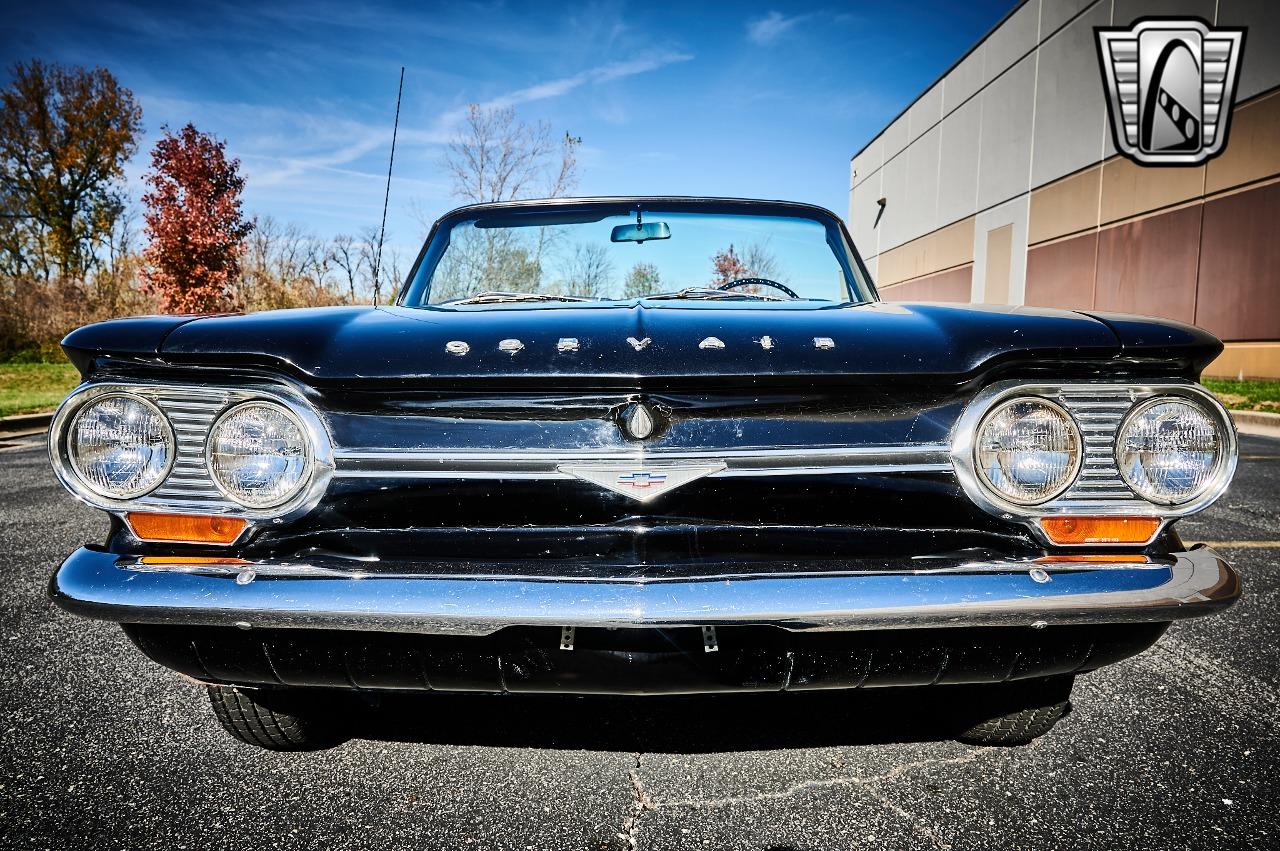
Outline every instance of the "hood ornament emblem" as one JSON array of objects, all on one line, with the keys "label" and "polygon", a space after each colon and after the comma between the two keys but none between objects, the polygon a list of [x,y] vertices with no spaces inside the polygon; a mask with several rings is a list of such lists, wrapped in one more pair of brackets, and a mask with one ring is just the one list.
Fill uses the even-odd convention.
[{"label": "hood ornament emblem", "polygon": [[559,471],[641,502],[648,502],[661,495],[689,483],[724,470],[727,465],[723,462],[711,462],[702,464],[656,465],[623,462],[612,464],[565,464],[558,467]]},{"label": "hood ornament emblem", "polygon": [[627,342],[637,351],[641,351],[648,347],[652,343],[652,339],[649,336],[642,339],[638,339],[632,336],[627,338]]},{"label": "hood ornament emblem", "polygon": [[644,402],[633,402],[625,407],[619,417],[619,423],[624,433],[633,439],[642,440],[652,435],[658,426],[655,414]]}]

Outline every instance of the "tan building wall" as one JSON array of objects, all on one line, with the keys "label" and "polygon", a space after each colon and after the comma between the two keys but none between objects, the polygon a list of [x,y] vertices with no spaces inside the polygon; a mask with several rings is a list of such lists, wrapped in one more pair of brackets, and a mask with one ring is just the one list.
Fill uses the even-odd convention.
[{"label": "tan building wall", "polygon": [[[886,300],[981,301],[1157,315],[1200,325],[1228,341],[1228,350],[1206,373],[1227,376],[1280,377],[1280,4],[1229,0],[1181,3],[1186,9],[1135,0],[1027,0],[852,160],[850,227]],[[1093,40],[1094,25],[1125,25],[1145,14],[1170,11],[1249,27],[1237,100],[1226,151],[1205,165],[1182,168],[1143,168],[1114,153]]]}]

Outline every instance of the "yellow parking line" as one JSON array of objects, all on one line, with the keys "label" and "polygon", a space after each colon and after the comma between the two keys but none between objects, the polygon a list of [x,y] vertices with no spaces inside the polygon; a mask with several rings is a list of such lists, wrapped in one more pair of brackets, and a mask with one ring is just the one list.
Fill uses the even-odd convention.
[{"label": "yellow parking line", "polygon": [[14,451],[19,450],[26,449],[43,445],[44,441],[30,441],[28,442],[12,443],[0,442],[0,452]]},{"label": "yellow parking line", "polygon": [[1280,541],[1199,541],[1199,543],[1210,546],[1214,549],[1280,549]]}]

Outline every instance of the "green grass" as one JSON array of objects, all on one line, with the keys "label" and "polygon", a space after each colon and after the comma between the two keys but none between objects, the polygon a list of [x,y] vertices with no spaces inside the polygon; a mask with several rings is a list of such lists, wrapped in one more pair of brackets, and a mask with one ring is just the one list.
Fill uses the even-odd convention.
[{"label": "green grass", "polygon": [[1269,381],[1251,380],[1245,381],[1205,378],[1202,382],[1230,409],[1280,412],[1280,381]]},{"label": "green grass", "polygon": [[77,370],[69,363],[0,363],[0,416],[45,411],[55,408],[80,380]]}]

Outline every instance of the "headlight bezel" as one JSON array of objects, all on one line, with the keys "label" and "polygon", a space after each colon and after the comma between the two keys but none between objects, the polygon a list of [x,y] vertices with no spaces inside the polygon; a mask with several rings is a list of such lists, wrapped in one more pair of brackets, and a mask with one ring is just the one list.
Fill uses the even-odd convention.
[{"label": "headlight bezel", "polygon": [[[1199,512],[1216,501],[1229,486],[1237,464],[1238,442],[1235,427],[1228,412],[1206,388],[1187,379],[1173,379],[1147,382],[1087,379],[1055,382],[1008,378],[982,387],[965,405],[951,433],[951,463],[959,485],[969,500],[986,513],[1025,526],[1039,543],[1055,546],[1040,527],[1040,518],[1062,516],[1144,516],[1162,519],[1153,541],[1173,519]],[[1201,407],[1217,427],[1222,443],[1223,460],[1211,486],[1191,501],[1174,505],[1151,502],[1130,489],[1116,467],[1111,478],[1104,478],[1125,496],[1092,497],[1089,484],[1100,479],[1084,477],[1098,462],[1098,421],[1110,421],[1105,453],[1113,466],[1120,425],[1134,408],[1156,398],[1188,399]],[[990,411],[1013,397],[1041,397],[1061,404],[1075,419],[1082,438],[1082,470],[1073,485],[1053,499],[1033,505],[1021,505],[1000,497],[987,486],[977,468],[975,450],[978,428]],[[1086,546],[1103,549],[1133,544],[1098,543],[1062,546]]]},{"label": "headlight bezel", "polygon": [[[141,396],[123,391],[114,391],[95,396],[78,405],[64,426],[62,451],[67,470],[78,486],[102,499],[118,503],[129,503],[147,496],[161,487],[169,478],[176,462],[178,444],[175,430],[169,418],[156,404]],[[122,399],[149,409],[159,420],[162,425],[167,457],[164,468],[157,479],[145,488],[122,494],[114,493],[98,487],[82,474],[77,458],[80,450],[74,444],[76,430],[83,417],[93,408],[113,399]]]},{"label": "headlight bezel", "polygon": [[[1017,394],[1003,399],[988,407],[977,424],[972,447],[974,468],[981,484],[997,499],[1028,509],[1050,502],[1068,491],[1077,481],[1083,462],[1083,438],[1075,418],[1061,405],[1049,398],[1031,394]],[[1027,500],[1018,499],[996,486],[986,474],[979,460],[979,454],[984,431],[995,417],[1006,409],[1023,402],[1042,406],[1061,416],[1066,424],[1074,446],[1074,454],[1066,476],[1058,487],[1046,495]]]},{"label": "headlight bezel", "polygon": [[[1121,420],[1116,429],[1112,453],[1120,477],[1137,497],[1166,510],[1174,510],[1201,503],[1204,496],[1212,494],[1205,506],[1224,491],[1233,474],[1237,456],[1235,429],[1228,416],[1226,425],[1214,410],[1196,399],[1184,395],[1163,394],[1148,397],[1134,404]],[[1121,446],[1126,429],[1141,415],[1162,404],[1181,404],[1193,408],[1206,417],[1214,427],[1219,441],[1219,447],[1212,471],[1200,489],[1185,499],[1161,499],[1145,493],[1133,483],[1121,462]]]},{"label": "headlight bezel", "polygon": [[[208,476],[213,485],[231,502],[249,511],[265,512],[274,511],[289,504],[308,490],[316,473],[314,440],[306,424],[293,409],[273,399],[255,398],[235,403],[223,411],[214,419],[205,436],[203,455]],[[268,503],[253,503],[245,502],[228,488],[214,471],[213,457],[215,435],[226,420],[238,412],[248,407],[259,407],[271,409],[283,415],[296,426],[303,442],[303,452],[304,474],[295,487],[282,498]]]},{"label": "headlight bezel", "polygon": [[[327,491],[335,469],[333,445],[327,426],[306,398],[302,387],[278,379],[237,386],[167,380],[111,378],[85,382],[70,393],[55,413],[50,427],[48,446],[50,462],[60,483],[77,501],[109,513],[126,523],[129,512],[187,513],[239,517],[248,521],[243,533],[234,543],[239,545],[265,524],[290,521],[315,509]],[[213,423],[227,410],[249,401],[266,401],[283,407],[301,424],[312,451],[308,484],[285,502],[267,509],[248,508],[221,493],[205,466],[204,453]],[[87,405],[109,394],[121,394],[146,401],[162,411],[175,433],[177,445],[173,465],[156,489],[142,496],[124,500],[108,498],[86,487],[72,468],[68,450],[69,427],[78,413]]]}]

